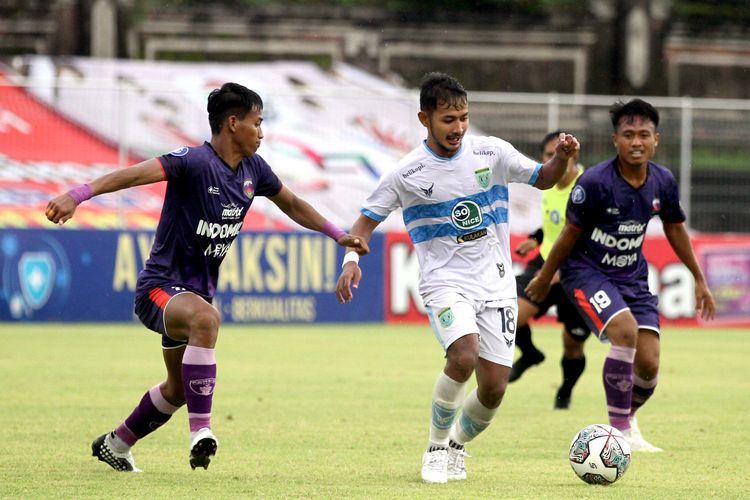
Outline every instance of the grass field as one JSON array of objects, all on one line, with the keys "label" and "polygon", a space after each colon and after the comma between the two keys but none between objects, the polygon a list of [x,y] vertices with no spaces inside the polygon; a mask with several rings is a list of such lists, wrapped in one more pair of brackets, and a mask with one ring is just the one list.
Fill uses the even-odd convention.
[{"label": "grass field", "polygon": [[750,491],[750,379],[747,366],[750,330],[668,329],[663,335],[661,384],[638,418],[646,438],[667,451],[660,454],[636,454],[626,475],[612,487],[590,486],[577,479],[567,461],[567,450],[574,433],[589,423],[607,422],[600,371],[606,348],[593,339],[587,343],[588,367],[574,393],[571,411],[552,411],[552,399],[559,380],[560,337],[557,328],[538,328],[534,337],[549,357],[510,387],[495,423],[469,447],[468,480],[444,485],[423,485],[418,474],[426,440],[431,390],[442,361],[440,349],[427,326],[285,326],[223,327],[218,344],[219,380],[214,401],[214,429],[220,441],[219,452],[207,471],[190,469],[187,458],[187,421],[184,408],[164,427],[133,448],[141,474],[120,474],[90,456],[90,441],[114,427],[130,412],[145,391],[164,376],[158,337],[137,325],[0,325],[0,368],[5,386],[0,401],[0,431],[4,448],[0,465],[0,498],[244,498],[248,497],[383,498],[748,498]]}]

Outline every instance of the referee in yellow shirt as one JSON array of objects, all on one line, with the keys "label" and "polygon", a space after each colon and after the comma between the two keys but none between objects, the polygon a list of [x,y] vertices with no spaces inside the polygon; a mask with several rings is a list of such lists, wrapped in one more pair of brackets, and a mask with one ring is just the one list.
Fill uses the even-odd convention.
[{"label": "referee in yellow shirt", "polygon": [[[570,160],[565,174],[555,186],[543,192],[542,207],[542,227],[517,246],[516,253],[524,256],[539,246],[539,255],[529,262],[523,274],[517,277],[517,284],[519,308],[516,345],[522,354],[511,369],[509,382],[516,381],[529,367],[543,362],[546,356],[532,343],[531,330],[528,324],[529,318],[537,318],[545,314],[552,305],[557,306],[558,321],[564,325],[563,336],[564,353],[561,361],[563,381],[555,396],[554,409],[569,409],[572,389],[585,368],[584,342],[591,333],[587,326],[567,297],[559,282],[559,273],[555,276],[549,295],[540,303],[532,302],[525,294],[524,289],[542,266],[554,243],[565,225],[565,215],[568,199],[576,180],[584,171],[575,158]],[[541,143],[542,162],[547,161],[554,153],[554,147],[561,130],[547,134]]]}]

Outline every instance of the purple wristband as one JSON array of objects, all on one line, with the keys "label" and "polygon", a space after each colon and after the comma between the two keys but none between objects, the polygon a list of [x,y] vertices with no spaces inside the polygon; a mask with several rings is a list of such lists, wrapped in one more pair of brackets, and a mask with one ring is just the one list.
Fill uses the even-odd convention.
[{"label": "purple wristband", "polygon": [[67,192],[68,195],[72,197],[76,205],[79,205],[80,203],[89,199],[92,197],[92,192],[90,186],[87,184],[83,184],[76,187]]},{"label": "purple wristband", "polygon": [[326,221],[323,227],[322,232],[334,240],[338,242],[338,241],[342,236],[346,235],[346,232],[339,228],[329,221]]}]

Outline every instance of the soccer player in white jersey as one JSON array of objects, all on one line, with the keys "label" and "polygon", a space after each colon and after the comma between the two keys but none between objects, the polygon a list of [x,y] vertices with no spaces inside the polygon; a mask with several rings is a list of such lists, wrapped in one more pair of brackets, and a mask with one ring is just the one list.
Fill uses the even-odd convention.
[{"label": "soccer player in white jersey", "polygon": [[[441,73],[428,73],[421,84],[419,120],[427,130],[427,139],[402,159],[394,170],[383,176],[379,185],[366,201],[351,232],[368,241],[374,229],[394,210],[402,207],[404,222],[418,257],[420,268],[420,291],[436,337],[446,352],[446,365],[438,376],[432,396],[432,414],[427,448],[423,456],[422,479],[431,484],[466,478],[464,445],[473,439],[490,424],[503,398],[514,354],[517,307],[516,287],[509,246],[508,211],[508,182],[526,183],[542,189],[552,188],[564,172],[568,161],[579,149],[578,141],[571,135],[561,134],[555,148],[555,155],[543,165],[525,157],[507,142],[498,138],[468,135],[469,113],[467,93],[456,79]],[[346,253],[336,291],[339,301],[345,303],[352,300],[352,287],[356,289],[362,277],[354,249]],[[478,387],[466,397],[467,382],[475,371]]]}]

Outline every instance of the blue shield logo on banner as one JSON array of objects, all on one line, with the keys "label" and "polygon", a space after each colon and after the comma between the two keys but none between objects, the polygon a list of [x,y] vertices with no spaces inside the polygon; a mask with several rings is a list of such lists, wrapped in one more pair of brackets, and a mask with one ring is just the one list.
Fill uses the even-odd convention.
[{"label": "blue shield logo on banner", "polygon": [[46,252],[27,252],[21,256],[18,264],[19,280],[23,296],[27,305],[36,310],[44,306],[48,300],[54,287],[55,267],[55,263],[51,255]]}]

